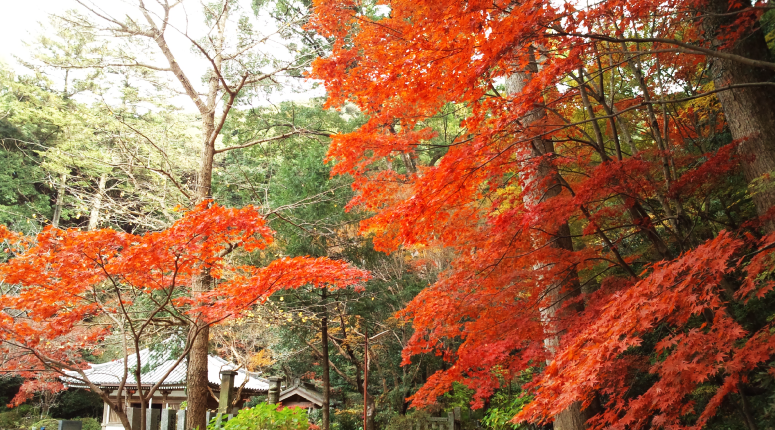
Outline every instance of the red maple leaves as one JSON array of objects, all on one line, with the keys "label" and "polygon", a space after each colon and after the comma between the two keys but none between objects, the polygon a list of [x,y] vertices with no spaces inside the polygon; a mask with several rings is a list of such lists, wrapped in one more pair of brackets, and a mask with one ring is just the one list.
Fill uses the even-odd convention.
[{"label": "red maple leaves", "polygon": [[[245,266],[233,267],[227,256],[238,248],[248,252],[264,248],[272,242],[273,233],[254,206],[234,210],[205,201],[166,230],[139,236],[107,229],[86,232],[75,229],[63,231],[48,227],[33,240],[13,234],[3,228],[0,233],[12,255],[10,260],[0,266],[0,278],[7,287],[0,299],[4,309],[0,314],[0,349],[6,356],[2,366],[7,370],[22,372],[27,376],[67,375],[89,385],[86,376],[78,371],[88,366],[84,354],[98,354],[106,341],[123,350],[125,355],[132,354],[149,341],[153,333],[166,327],[189,326],[194,318],[204,318],[213,323],[237,314],[280,289],[305,286],[342,288],[356,286],[370,278],[367,272],[353,268],[344,262],[320,258],[283,258],[261,268]],[[217,286],[212,292],[191,298],[189,289],[193,278],[206,271],[217,281]]]},{"label": "red maple leaves", "polygon": [[[459,381],[474,389],[477,405],[499,387],[502,376],[547,366],[530,387],[535,398],[519,418],[545,421],[575,402],[605,397],[604,410],[590,422],[597,427],[636,428],[651,425],[679,427],[694,412],[692,425],[700,426],[715,413],[721,401],[748,379],[750,371],[774,355],[770,324],[747,331],[728,311],[731,302],[763,296],[772,289],[770,237],[760,241],[739,231],[732,214],[710,215],[728,206],[739,166],[751,161],[736,155],[748,137],[720,146],[716,137],[724,130],[724,117],[713,95],[726,90],[707,73],[707,65],[752,28],[762,11],[743,4],[690,0],[668,3],[648,0],[599,2],[593,5],[539,1],[384,2],[385,16],[371,17],[359,12],[360,3],[318,0],[310,26],[335,40],[332,55],[315,61],[313,76],[325,82],[331,106],[354,102],[370,119],[355,132],[335,136],[328,157],[336,163],[335,173],[352,173],[358,194],[350,204],[375,213],[360,226],[382,251],[415,245],[443,247],[456,255],[451,268],[398,314],[417,330],[404,352],[404,363],[417,354],[435,352],[450,362],[447,368],[434,374],[412,399],[416,407],[429,404]],[[429,127],[451,106],[465,118],[454,124],[459,132],[447,140]],[[734,25],[711,31],[705,12],[720,5],[734,11]],[[712,393],[710,403],[695,411],[689,394],[704,383]],[[636,375],[650,374],[651,387],[635,395],[631,389]],[[432,161],[412,168],[411,157]],[[542,153],[539,148],[550,139],[554,149]],[[653,365],[643,361],[648,354],[660,359]],[[573,247],[556,246],[561,240],[573,241]],[[440,159],[424,155],[439,150]]]}]

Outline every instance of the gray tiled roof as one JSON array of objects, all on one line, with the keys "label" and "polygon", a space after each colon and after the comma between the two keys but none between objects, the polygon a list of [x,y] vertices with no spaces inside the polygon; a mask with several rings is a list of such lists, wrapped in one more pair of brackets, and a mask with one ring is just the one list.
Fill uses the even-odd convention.
[{"label": "gray tiled roof", "polygon": [[296,381],[295,384],[281,392],[279,398],[280,402],[294,395],[298,395],[321,407],[324,401],[323,395],[312,388],[303,383]]},{"label": "gray tiled roof", "polygon": [[[141,385],[146,386],[155,385],[172,368],[171,372],[164,378],[163,387],[186,387],[187,363],[185,359],[173,368],[177,359],[169,359],[147,349],[142,349],[140,353],[140,362],[144,370],[141,374]],[[85,372],[88,379],[93,383],[100,386],[119,386],[124,373],[124,359],[119,359],[107,363],[91,365]],[[243,369],[239,369],[235,379],[235,387],[240,387],[247,377],[248,379],[243,390],[259,392],[268,392],[268,380],[247,372]],[[223,370],[233,370],[238,367],[219,357],[211,355],[208,358],[208,382],[215,386],[220,386],[221,378],[219,373]],[[127,360],[129,371],[125,385],[129,387],[136,387],[137,383],[133,369],[137,362],[137,356],[133,353]],[[66,384],[75,387],[84,387],[85,385],[78,376],[77,372],[67,372],[70,377],[61,378]]]}]

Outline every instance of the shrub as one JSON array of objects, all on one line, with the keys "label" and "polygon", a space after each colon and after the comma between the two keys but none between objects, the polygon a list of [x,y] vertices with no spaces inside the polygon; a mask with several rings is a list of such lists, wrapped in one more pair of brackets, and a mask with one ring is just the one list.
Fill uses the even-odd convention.
[{"label": "shrub", "polygon": [[414,429],[419,424],[421,428],[425,428],[428,423],[429,414],[423,411],[415,411],[414,413],[405,415],[396,415],[391,418],[385,430],[397,430]]},{"label": "shrub", "polygon": [[[252,408],[240,410],[238,415],[227,422],[222,426],[223,430],[309,430],[310,427],[305,410],[300,408],[278,408],[278,405],[263,403]],[[213,421],[208,426],[208,430],[215,430],[215,422]]]},{"label": "shrub", "polygon": [[78,417],[96,417],[101,416],[103,409],[103,400],[95,393],[81,389],[76,389],[72,388],[63,392],[57,401],[57,404],[53,406],[49,412],[49,416],[65,419],[80,419]]},{"label": "shrub", "polygon": [[31,428],[39,430],[44,427],[48,430],[56,430],[58,427],[58,419],[48,418],[37,422],[32,425]]},{"label": "shrub", "polygon": [[332,429],[337,430],[357,430],[362,428],[362,408],[356,408],[352,409],[337,409],[332,411],[334,418],[332,425]]},{"label": "shrub", "polygon": [[22,417],[16,410],[12,410],[4,412],[0,412],[0,430],[4,430],[15,429],[19,428]]},{"label": "shrub", "polygon": [[81,421],[82,423],[82,430],[102,430],[101,422],[94,418],[88,417],[86,418],[75,418],[72,420]]}]

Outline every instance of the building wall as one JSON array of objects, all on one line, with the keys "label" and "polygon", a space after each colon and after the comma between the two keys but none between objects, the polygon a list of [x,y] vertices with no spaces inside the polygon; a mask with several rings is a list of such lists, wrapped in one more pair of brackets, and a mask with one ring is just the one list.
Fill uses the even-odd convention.
[{"label": "building wall", "polygon": [[[163,394],[158,389],[151,398],[150,406],[155,409],[163,409],[167,408],[177,410],[180,408],[180,404],[188,398],[183,390],[171,390],[169,393]],[[115,413],[111,411],[109,403],[104,403],[102,422],[102,426],[104,430],[123,430],[123,426]],[[126,401],[131,406],[140,407],[140,399],[136,396],[132,396],[127,399],[125,391],[122,396],[122,400]],[[115,402],[117,399],[117,393],[111,393],[110,398]]]}]

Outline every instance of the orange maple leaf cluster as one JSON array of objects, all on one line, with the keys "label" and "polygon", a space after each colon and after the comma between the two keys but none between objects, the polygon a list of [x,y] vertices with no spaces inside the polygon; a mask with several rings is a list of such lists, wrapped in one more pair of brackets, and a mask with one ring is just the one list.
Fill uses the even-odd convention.
[{"label": "orange maple leaf cluster", "polygon": [[[436,353],[449,362],[412,397],[415,406],[429,405],[459,381],[475,390],[475,407],[502,385],[503,375],[517,375],[526,369],[543,369],[528,388],[535,399],[518,418],[544,422],[577,401],[587,406],[602,397],[605,409],[589,422],[596,428],[647,428],[650,424],[679,429],[693,413],[698,427],[716,412],[721,401],[747,380],[750,371],[773,356],[772,324],[749,331],[727,313],[731,301],[764,296],[774,285],[766,279],[772,259],[769,240],[747,235],[736,222],[698,234],[688,214],[690,206],[707,208],[692,213],[696,220],[706,216],[709,202],[723,200],[740,167],[752,160],[737,155],[747,139],[705,147],[726,126],[715,93],[729,89],[708,86],[707,64],[750,32],[763,10],[732,2],[721,6],[728,23],[714,30],[705,11],[724,2],[716,0],[568,2],[487,0],[456,2],[387,0],[380,2],[386,13],[374,18],[360,12],[360,2],[314,0],[316,12],[308,25],[334,41],[332,54],[315,62],[312,76],[325,82],[331,107],[354,102],[369,120],[355,132],[333,136],[328,156],[336,174],[352,174],[357,195],[349,205],[374,213],[360,227],[385,252],[418,244],[448,249],[456,255],[451,267],[398,314],[417,330],[404,351],[404,364],[417,354]],[[457,137],[446,141],[429,125],[450,104],[463,114]],[[662,359],[649,367],[635,351],[646,335],[663,337],[653,352]],[[721,381],[710,402],[698,411],[688,396],[703,383]],[[635,374],[651,373],[657,382],[640,394],[631,390]],[[440,147],[444,156],[414,168],[408,161]],[[577,246],[558,246],[572,239]]]}]

